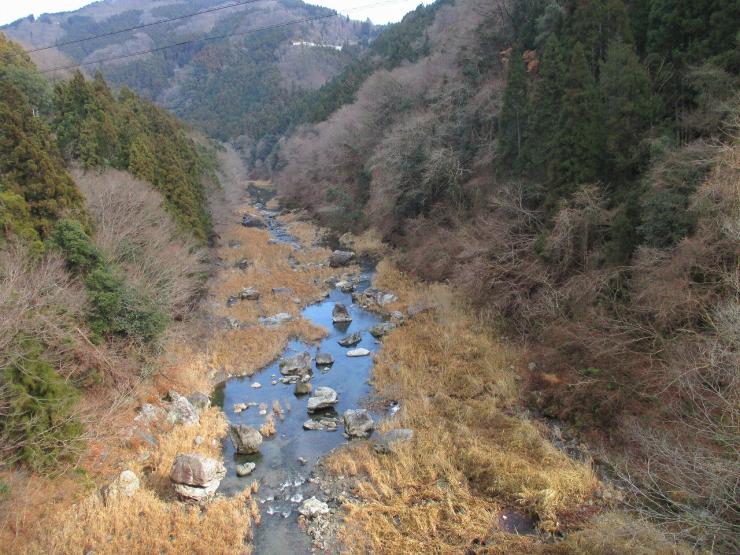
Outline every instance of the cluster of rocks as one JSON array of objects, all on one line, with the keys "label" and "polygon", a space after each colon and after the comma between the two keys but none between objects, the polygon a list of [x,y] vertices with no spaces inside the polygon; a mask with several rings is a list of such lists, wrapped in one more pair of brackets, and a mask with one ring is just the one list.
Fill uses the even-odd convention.
[{"label": "cluster of rocks", "polygon": [[339,420],[335,415],[323,415],[319,417],[306,420],[303,424],[303,429],[311,431],[334,431],[338,430]]},{"label": "cluster of rocks", "polygon": [[361,292],[356,292],[352,293],[352,297],[353,301],[360,306],[369,310],[379,310],[386,306],[395,302],[398,300],[397,296],[392,293],[384,292],[375,288],[368,288]]},{"label": "cluster of rocks", "polygon": [[242,289],[238,295],[233,295],[229,296],[226,303],[228,307],[234,306],[236,304],[240,301],[256,301],[260,299],[261,294],[257,289],[249,287]]},{"label": "cluster of rocks", "polygon": [[[173,424],[181,424],[187,426],[197,425],[200,421],[199,416],[199,411],[210,407],[210,400],[207,395],[201,393],[197,393],[187,398],[174,391],[168,393],[169,402],[166,406],[167,421]],[[145,410],[143,406],[141,410]]]},{"label": "cluster of rocks", "polygon": [[265,317],[260,317],[257,321],[262,325],[268,327],[273,327],[278,326],[293,320],[293,316],[288,313],[279,313],[273,316]]},{"label": "cluster of rocks", "polygon": [[226,474],[226,469],[222,462],[196,454],[180,454],[175,458],[170,473],[170,478],[176,492],[182,499],[186,500],[202,502],[213,496]]},{"label": "cluster of rocks", "polygon": [[233,405],[233,409],[234,413],[238,414],[252,407],[253,407],[257,406],[257,403],[253,402],[245,402],[243,403],[237,403]]}]

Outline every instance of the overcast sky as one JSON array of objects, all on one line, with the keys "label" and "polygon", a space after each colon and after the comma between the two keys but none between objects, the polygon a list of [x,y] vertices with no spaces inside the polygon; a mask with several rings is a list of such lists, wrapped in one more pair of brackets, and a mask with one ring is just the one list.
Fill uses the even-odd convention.
[{"label": "overcast sky", "polygon": [[[306,0],[310,3],[326,6],[349,15],[354,19],[363,20],[369,18],[375,23],[385,23],[400,20],[405,13],[412,10],[422,2],[422,0],[391,0],[381,4],[382,0]],[[43,13],[51,13],[74,10],[91,3],[91,0],[0,0],[0,25],[9,23],[32,13],[37,16]],[[380,4],[376,6],[367,6],[370,4]],[[352,8],[363,7],[359,9]]]}]

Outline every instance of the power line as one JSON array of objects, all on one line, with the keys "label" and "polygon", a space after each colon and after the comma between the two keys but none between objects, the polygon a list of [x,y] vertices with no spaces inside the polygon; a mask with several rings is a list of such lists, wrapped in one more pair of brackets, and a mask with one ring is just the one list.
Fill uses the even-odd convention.
[{"label": "power line", "polygon": [[[235,36],[242,36],[262,31],[286,27],[294,25],[342,16],[342,14],[336,12],[322,15],[251,29],[244,31],[231,33],[215,36],[204,37],[181,42],[138,52],[69,65],[40,70],[39,73],[44,74],[53,72],[73,69],[93,65],[100,64],[111,61],[116,61],[141,55],[163,51],[168,49],[195,43],[200,42],[205,42],[223,39]],[[346,11],[350,12],[385,4],[393,3],[397,0],[384,0],[386,1],[377,2],[356,7]],[[250,0],[253,2],[258,0]]]},{"label": "power line", "polygon": [[234,3],[229,5],[216,7],[190,14],[184,15],[149,23],[109,32],[84,38],[72,40],[42,47],[26,50],[26,53],[33,53],[51,49],[80,43],[100,38],[108,37],[149,27],[180,20],[191,18],[196,16],[219,11],[230,8],[242,6],[262,1],[264,0],[245,0],[245,1]]},{"label": "power line", "polygon": [[63,66],[41,70],[40,73],[44,74],[56,71],[66,70],[104,63],[156,52],[199,42],[204,42],[223,39],[235,36],[242,36],[261,31],[268,30],[335,17],[340,14],[335,13],[325,15],[291,21],[229,34],[199,38],[151,49],[128,54],[65,66]]}]

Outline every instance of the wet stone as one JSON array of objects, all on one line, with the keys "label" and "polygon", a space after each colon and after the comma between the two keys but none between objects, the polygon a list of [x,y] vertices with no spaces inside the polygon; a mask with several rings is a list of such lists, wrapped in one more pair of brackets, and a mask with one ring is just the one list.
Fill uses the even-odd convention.
[{"label": "wet stone", "polygon": [[316,366],[329,366],[333,365],[335,361],[333,355],[326,353],[318,353],[315,358]]},{"label": "wet stone", "polygon": [[354,346],[360,343],[362,339],[362,336],[360,332],[355,332],[343,338],[338,341],[339,345],[345,347],[349,347]]},{"label": "wet stone", "polygon": [[330,408],[338,403],[338,399],[337,392],[333,389],[329,387],[318,387],[313,396],[309,398],[307,405],[307,412],[312,413],[324,409]]},{"label": "wet stone", "polygon": [[303,352],[295,356],[283,359],[280,363],[280,371],[282,375],[289,376],[303,376],[311,374],[311,355],[307,352]]},{"label": "wet stone", "polygon": [[332,321],[335,323],[344,323],[352,321],[352,317],[349,312],[345,305],[341,303],[336,303],[333,309],[332,314]]}]

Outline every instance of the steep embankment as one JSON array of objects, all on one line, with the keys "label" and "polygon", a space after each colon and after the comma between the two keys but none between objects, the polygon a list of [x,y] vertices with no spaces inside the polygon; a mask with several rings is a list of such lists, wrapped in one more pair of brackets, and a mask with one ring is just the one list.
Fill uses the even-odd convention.
[{"label": "steep embankment", "polygon": [[[559,419],[603,451],[631,494],[626,505],[670,534],[724,552],[737,551],[735,467],[737,463],[737,371],[740,350],[736,339],[738,290],[738,53],[734,27],[720,22],[739,19],[737,2],[716,2],[711,7],[659,1],[526,2],[459,0],[452,5],[440,1],[410,45],[396,35],[393,42],[406,48],[401,66],[380,62],[356,80],[330,82],[323,91],[341,90],[340,84],[352,84],[355,95],[334,94],[331,112],[317,123],[291,131],[265,161],[285,202],[308,208],[320,221],[339,230],[371,231],[395,247],[398,265],[420,278],[452,284],[494,328],[524,341],[530,363],[524,371],[526,406],[544,417]],[[411,16],[395,28],[401,32],[413,22]]]}]

